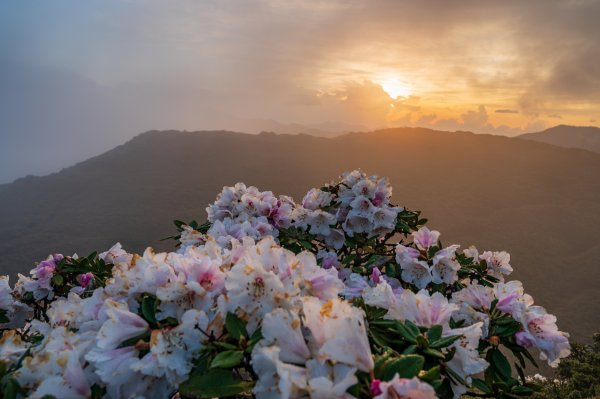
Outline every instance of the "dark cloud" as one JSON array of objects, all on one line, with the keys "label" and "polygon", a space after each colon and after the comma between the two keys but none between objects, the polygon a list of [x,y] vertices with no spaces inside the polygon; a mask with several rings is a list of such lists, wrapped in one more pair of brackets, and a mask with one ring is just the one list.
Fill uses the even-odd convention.
[{"label": "dark cloud", "polygon": [[519,112],[518,110],[508,109],[498,109],[493,112],[497,113],[512,114],[518,114]]}]

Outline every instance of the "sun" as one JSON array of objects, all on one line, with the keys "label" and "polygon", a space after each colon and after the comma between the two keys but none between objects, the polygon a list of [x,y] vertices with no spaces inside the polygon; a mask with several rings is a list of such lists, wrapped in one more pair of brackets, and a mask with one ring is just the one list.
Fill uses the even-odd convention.
[{"label": "sun", "polygon": [[384,91],[393,99],[400,97],[408,97],[412,92],[410,86],[397,77],[388,77],[377,80],[377,83],[381,85]]}]

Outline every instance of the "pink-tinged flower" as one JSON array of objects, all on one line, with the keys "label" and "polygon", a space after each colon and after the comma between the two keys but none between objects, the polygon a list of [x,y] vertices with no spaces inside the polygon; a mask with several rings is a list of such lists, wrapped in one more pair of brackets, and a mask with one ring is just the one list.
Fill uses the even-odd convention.
[{"label": "pink-tinged flower", "polygon": [[374,197],[377,187],[376,183],[374,179],[368,178],[364,174],[362,179],[357,181],[352,187],[353,193],[357,196],[362,196],[370,198]]},{"label": "pink-tinged flower", "polygon": [[299,293],[297,288],[292,286],[285,286],[274,271],[266,270],[262,263],[250,254],[242,258],[226,273],[225,286],[227,293],[227,311],[232,312],[242,311],[244,317],[248,319],[248,328],[251,333],[257,328],[264,315],[268,313],[277,307],[286,307],[288,301]]},{"label": "pink-tinged flower", "polygon": [[307,222],[310,227],[310,234],[319,234],[324,236],[328,236],[330,234],[331,228],[330,226],[334,225],[336,221],[335,216],[330,213],[319,210],[315,210],[310,213]]},{"label": "pink-tinged flower", "polygon": [[333,196],[329,193],[319,189],[313,188],[306,194],[302,201],[302,206],[307,209],[314,210],[325,207],[331,203]]},{"label": "pink-tinged flower", "polygon": [[346,287],[343,289],[342,294],[348,300],[362,296],[364,291],[369,287],[366,277],[355,273],[351,273],[347,278],[345,282]]},{"label": "pink-tinged flower", "polygon": [[524,311],[520,321],[524,328],[523,332],[519,337],[520,342],[527,345],[532,344],[540,350],[540,360],[546,360],[551,367],[556,367],[562,358],[566,357],[572,352],[568,340],[569,334],[558,330],[556,323],[556,316],[548,314],[544,308],[539,306],[531,306]]},{"label": "pink-tinged flower", "polygon": [[345,238],[346,238],[343,230],[337,229],[330,229],[329,235],[325,237],[325,243],[330,247],[338,250],[342,248],[345,242]]},{"label": "pink-tinged flower", "polygon": [[449,302],[443,295],[438,292],[431,295],[425,290],[421,290],[416,294],[409,290],[405,290],[401,294],[398,307],[389,311],[389,316],[395,319],[402,320],[409,320],[419,326],[428,327],[435,325],[447,326],[453,312],[458,310],[458,306]]},{"label": "pink-tinged flower", "polygon": [[207,236],[187,225],[184,225],[180,235],[180,242],[182,247],[185,248],[189,246],[200,245],[206,242],[206,237]]},{"label": "pink-tinged flower", "polygon": [[512,273],[513,269],[509,263],[510,261],[510,254],[504,251],[498,252],[487,251],[479,256],[480,260],[485,260],[488,268],[488,273],[493,276],[499,279],[503,280],[503,275],[508,275]]},{"label": "pink-tinged flower", "polygon": [[433,283],[438,284],[444,283],[451,284],[455,282],[458,278],[458,274],[457,274],[461,267],[459,263],[456,259],[455,253],[459,246],[457,245],[454,245],[440,250],[434,255],[432,263],[433,263],[431,270],[432,272],[432,279]]},{"label": "pink-tinged flower", "polygon": [[130,265],[133,257],[133,255],[126,252],[122,247],[120,243],[116,243],[116,244],[112,246],[109,250],[98,255],[100,259],[102,259],[107,263],[117,265],[122,264],[126,265]]},{"label": "pink-tinged flower", "polygon": [[385,309],[392,312],[398,311],[399,301],[399,296],[401,292],[395,293],[392,287],[386,280],[382,280],[380,283],[373,287],[368,287],[363,290],[362,297],[366,304]]},{"label": "pink-tinged flower", "polygon": [[371,277],[371,281],[376,284],[379,284],[382,280],[382,274],[378,267],[374,267],[372,270]]},{"label": "pink-tinged flower", "polygon": [[511,315],[516,319],[520,318],[523,311],[533,304],[533,298],[529,295],[524,293],[524,290],[521,282],[516,280],[505,283],[500,282],[494,287],[495,295],[498,300],[496,308]]},{"label": "pink-tinged flower", "polygon": [[293,266],[293,270],[291,278],[293,285],[298,287],[303,295],[311,295],[323,300],[327,300],[337,297],[345,287],[344,283],[338,278],[338,273],[336,269],[325,269],[317,265],[315,256],[309,252],[305,251],[297,255],[298,263]]},{"label": "pink-tinged flower", "polygon": [[399,212],[397,208],[391,208],[380,208],[374,211],[372,218],[374,225],[374,230],[379,234],[384,234],[393,230],[396,224],[396,219]]},{"label": "pink-tinged flower", "polygon": [[85,357],[87,361],[94,365],[95,369],[95,374],[106,384],[109,392],[113,386],[114,391],[119,392],[118,386],[128,382],[121,376],[134,377],[130,367],[138,360],[137,355],[137,350],[131,346],[105,351],[96,348],[90,351]]},{"label": "pink-tinged flower", "polygon": [[356,368],[340,363],[332,365],[327,361],[322,362],[316,359],[312,359],[306,362],[306,366],[308,373],[308,383],[307,390],[311,399],[352,399],[354,397],[347,393],[347,390],[358,382],[356,375]]},{"label": "pink-tinged flower", "polygon": [[79,282],[81,287],[85,288],[94,280],[94,276],[93,273],[89,272],[86,273],[79,276]]},{"label": "pink-tinged flower", "polygon": [[126,305],[115,301],[111,299],[107,299],[104,305],[107,318],[98,332],[97,339],[97,347],[108,350],[118,347],[122,342],[140,335],[147,331],[149,327],[145,320],[136,314],[129,311]]},{"label": "pink-tinged flower", "polygon": [[397,373],[392,380],[380,383],[379,386],[380,394],[374,397],[374,399],[436,399],[437,397],[434,389],[429,384],[422,382],[416,377],[410,379],[400,378]]},{"label": "pink-tinged flower", "polygon": [[[449,347],[455,349],[455,354],[450,361],[446,364],[470,385],[472,376],[483,372],[489,365],[479,354],[478,347],[482,334],[483,323],[479,322],[470,326],[462,328],[447,330],[443,332],[443,337],[458,335],[461,337]],[[467,387],[460,384],[452,384],[455,398],[459,397],[467,391]]]},{"label": "pink-tinged flower", "polygon": [[317,259],[322,259],[321,263],[321,267],[325,269],[335,268],[336,270],[342,266],[338,259],[337,253],[333,251],[328,251],[320,250],[317,254]]},{"label": "pink-tinged flower", "polygon": [[271,214],[270,217],[273,221],[274,225],[278,228],[287,228],[291,226],[292,222],[292,215],[293,209],[297,206],[294,202],[291,197],[285,196],[280,196],[277,207]]},{"label": "pink-tinged flower", "polygon": [[31,272],[40,288],[45,289],[51,289],[51,280],[54,275],[56,265],[53,259],[48,259],[41,262]]},{"label": "pink-tinged flower", "polygon": [[414,284],[417,288],[422,289],[426,287],[430,283],[433,281],[433,278],[430,266],[424,261],[416,260],[406,262],[402,262],[400,265],[402,270],[401,277],[403,281]]},{"label": "pink-tinged flower", "polygon": [[321,304],[317,301],[306,299],[310,298],[305,296],[304,307],[304,312],[306,316],[306,325],[316,340],[316,344],[320,347],[318,351],[318,359],[327,359],[334,363],[339,362],[354,366],[363,371],[368,372],[372,370],[374,366],[365,325],[363,312],[345,301],[335,298]]},{"label": "pink-tinged flower", "polygon": [[307,387],[307,371],[305,368],[282,362],[279,357],[281,350],[279,347],[275,346],[264,347],[260,345],[256,345],[252,353],[252,366],[255,372],[258,376],[258,380],[252,390],[258,399],[273,399],[277,398],[288,399],[301,398]]},{"label": "pink-tinged flower", "polygon": [[276,309],[266,315],[262,323],[262,327],[261,331],[264,338],[263,342],[269,345],[274,344],[281,348],[280,359],[285,362],[298,364],[302,364],[308,360],[311,355],[303,336],[301,328],[302,324],[297,314],[283,309]]},{"label": "pink-tinged flower", "polygon": [[515,333],[515,336],[517,344],[527,348],[530,348],[534,346],[536,342],[534,338],[527,332],[523,331],[522,331]]},{"label": "pink-tinged flower", "polygon": [[372,218],[373,214],[377,209],[371,202],[367,197],[360,195],[355,198],[350,204],[353,214],[359,216],[367,218]]},{"label": "pink-tinged flower", "polygon": [[400,265],[403,263],[408,263],[412,262],[416,260],[420,257],[420,253],[417,249],[410,247],[405,246],[399,243],[395,248],[395,254],[396,262]]},{"label": "pink-tinged flower", "polygon": [[459,291],[452,294],[452,301],[455,303],[463,302],[476,309],[485,310],[489,310],[494,299],[494,290],[491,288],[476,284],[468,284],[466,287]]},{"label": "pink-tinged flower", "polygon": [[416,246],[421,250],[427,251],[431,247],[437,244],[439,239],[440,233],[436,230],[431,231],[426,227],[422,227],[417,231],[412,233],[413,240]]}]

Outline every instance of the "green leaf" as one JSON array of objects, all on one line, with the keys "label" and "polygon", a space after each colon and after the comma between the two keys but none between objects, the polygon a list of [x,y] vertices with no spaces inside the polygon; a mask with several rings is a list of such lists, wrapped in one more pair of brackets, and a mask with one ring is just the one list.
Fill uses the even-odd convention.
[{"label": "green leaf", "polygon": [[473,378],[472,381],[472,386],[481,391],[487,394],[492,394],[493,392],[489,386],[482,380],[477,378]]},{"label": "green leaf", "polygon": [[497,326],[495,330],[495,335],[497,335],[501,337],[508,337],[513,335],[522,329],[522,326],[518,323],[515,322],[514,324],[510,324],[502,325]]},{"label": "green leaf", "polygon": [[451,336],[442,338],[434,342],[430,342],[430,348],[438,349],[447,347],[453,343],[457,340],[460,339],[461,335],[454,335],[456,336]]},{"label": "green leaf", "polygon": [[423,350],[423,353],[430,356],[441,359],[445,359],[445,354],[440,351],[435,349],[429,348],[427,348]]},{"label": "green leaf", "polygon": [[229,312],[226,317],[225,325],[227,330],[233,339],[238,340],[242,337],[247,337],[246,325],[244,321],[243,321],[234,314]]},{"label": "green leaf", "polygon": [[443,327],[440,325],[434,325],[428,330],[427,335],[430,342],[433,342],[438,340],[441,338],[442,334]]},{"label": "green leaf", "polygon": [[242,362],[243,358],[243,351],[238,351],[229,350],[220,353],[213,359],[211,363],[210,368],[218,368],[227,369],[232,368],[238,366]]},{"label": "green leaf", "polygon": [[418,375],[424,365],[425,361],[424,357],[417,355],[401,355],[399,358],[391,360],[385,365],[382,378],[385,381],[389,381],[397,374],[403,378],[412,378]]},{"label": "green leaf", "polygon": [[250,390],[252,386],[251,382],[245,381],[236,376],[232,371],[219,369],[212,369],[205,373],[201,374],[194,374],[186,381],[179,386],[179,390],[182,397],[191,399],[218,398],[234,396]]},{"label": "green leaf", "polygon": [[3,389],[3,398],[6,399],[16,399],[18,394],[23,392],[18,382],[14,379],[10,378],[6,384]]},{"label": "green leaf", "polygon": [[436,366],[419,375],[420,379],[426,382],[432,382],[436,380],[440,379],[441,374],[441,370],[440,366]]},{"label": "green leaf", "polygon": [[528,387],[519,385],[512,388],[511,392],[517,395],[524,396],[529,396],[533,394],[534,392],[534,390]]},{"label": "green leaf", "polygon": [[63,285],[64,281],[64,280],[63,276],[59,274],[55,274],[52,278],[52,284],[55,286],[59,286]]},{"label": "green leaf", "polygon": [[150,323],[155,325],[157,322],[156,317],[156,313],[158,305],[158,299],[153,296],[148,295],[143,297],[141,304],[141,309],[142,315],[146,321]]},{"label": "green leaf", "polygon": [[507,379],[511,377],[511,368],[510,364],[504,355],[500,350],[496,349],[492,349],[492,353],[491,358],[493,364],[495,368],[501,376]]},{"label": "green leaf", "polygon": [[408,320],[406,320],[404,324],[411,333],[415,339],[420,333],[421,333],[419,329],[415,324]]}]

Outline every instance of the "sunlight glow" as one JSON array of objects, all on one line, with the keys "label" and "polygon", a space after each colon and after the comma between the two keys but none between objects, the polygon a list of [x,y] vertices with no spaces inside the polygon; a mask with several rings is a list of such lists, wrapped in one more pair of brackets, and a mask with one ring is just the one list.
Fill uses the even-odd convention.
[{"label": "sunlight glow", "polygon": [[412,94],[412,90],[409,85],[408,85],[396,77],[387,77],[377,81],[382,87],[385,92],[390,95],[391,99],[395,99],[398,97],[407,97]]}]

